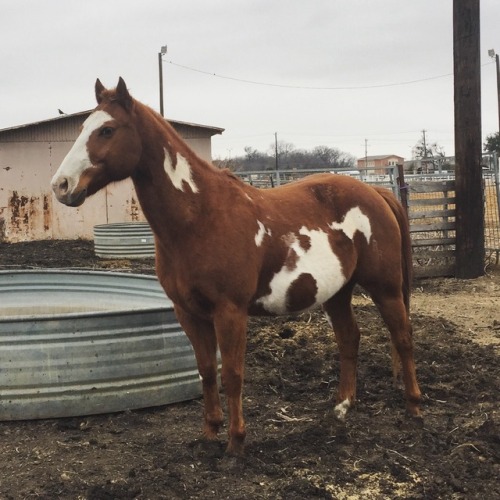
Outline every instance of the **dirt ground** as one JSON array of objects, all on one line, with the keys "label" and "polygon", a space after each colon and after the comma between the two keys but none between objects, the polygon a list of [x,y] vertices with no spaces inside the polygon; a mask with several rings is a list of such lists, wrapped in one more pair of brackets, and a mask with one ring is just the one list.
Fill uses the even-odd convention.
[{"label": "dirt ground", "polygon": [[[230,468],[222,453],[226,437],[223,432],[221,446],[208,450],[198,443],[203,409],[199,400],[157,408],[88,417],[39,421],[0,422],[0,499],[8,499],[286,499],[329,498],[342,499],[500,499],[500,360],[500,268],[488,268],[485,276],[475,280],[439,279],[415,282],[412,309],[418,376],[424,395],[423,424],[405,416],[402,392],[392,385],[387,334],[373,305],[360,293],[355,298],[357,316],[363,334],[359,365],[358,403],[342,424],[331,416],[338,379],[338,361],[334,337],[325,320],[317,313],[291,318],[252,320],[249,332],[244,406],[248,429],[246,459]],[[49,242],[0,244],[0,269],[52,267],[130,270],[153,274],[153,261],[106,261],[94,257],[92,242]]]}]

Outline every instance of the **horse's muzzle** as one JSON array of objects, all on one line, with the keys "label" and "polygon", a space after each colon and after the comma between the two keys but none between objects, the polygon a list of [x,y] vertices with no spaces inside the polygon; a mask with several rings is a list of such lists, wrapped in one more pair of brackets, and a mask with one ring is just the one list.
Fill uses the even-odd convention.
[{"label": "horse's muzzle", "polygon": [[87,190],[86,188],[75,191],[76,190],[69,190],[69,184],[67,178],[60,178],[53,181],[52,186],[53,191],[58,201],[68,206],[77,207],[83,204],[86,198],[87,194]]}]

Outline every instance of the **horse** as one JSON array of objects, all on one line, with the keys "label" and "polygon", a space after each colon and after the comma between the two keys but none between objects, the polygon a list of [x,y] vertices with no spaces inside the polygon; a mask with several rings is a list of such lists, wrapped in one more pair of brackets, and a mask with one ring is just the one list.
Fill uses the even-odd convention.
[{"label": "horse", "polygon": [[406,211],[388,189],[370,186],[354,178],[328,173],[311,175],[285,185],[269,189],[259,189],[240,181],[231,171],[219,169],[198,157],[162,116],[130,95],[121,76],[115,89],[106,89],[98,78],[95,84],[96,107],[83,124],[78,137],[52,179],[52,189],[59,201],[71,207],[81,206],[87,198],[110,183],[131,177],[144,214],[154,233],[157,277],[167,295],[172,301],[179,322],[192,344],[202,384],[204,405],[203,442],[216,441],[223,419],[218,383],[218,348],[221,362],[220,376],[226,399],[229,420],[226,456],[243,456],[246,431],[242,402],[247,323],[250,315],[280,315],[304,312],[317,306],[322,308],[334,332],[339,351],[340,375],[334,413],[341,420],[355,401],[358,351],[360,335],[351,304],[355,284],[359,284],[371,297],[390,332],[394,377],[402,376],[408,414],[419,418],[421,393],[417,382],[409,311],[412,274],[411,245]]}]

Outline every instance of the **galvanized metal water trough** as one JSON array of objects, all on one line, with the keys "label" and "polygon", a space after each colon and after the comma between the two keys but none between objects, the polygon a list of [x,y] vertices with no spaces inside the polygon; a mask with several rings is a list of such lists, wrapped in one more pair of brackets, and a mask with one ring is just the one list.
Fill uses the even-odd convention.
[{"label": "galvanized metal water trough", "polygon": [[94,251],[97,256],[103,258],[122,258],[131,259],[153,257],[155,256],[155,250],[154,237],[151,228],[147,222],[124,222],[98,225],[94,226]]},{"label": "galvanized metal water trough", "polygon": [[162,405],[194,398],[201,396],[201,385],[192,348],[175,317],[172,304],[166,297],[156,278],[141,275],[101,272],[44,270],[40,271],[0,271],[0,420],[16,420],[87,415]]}]

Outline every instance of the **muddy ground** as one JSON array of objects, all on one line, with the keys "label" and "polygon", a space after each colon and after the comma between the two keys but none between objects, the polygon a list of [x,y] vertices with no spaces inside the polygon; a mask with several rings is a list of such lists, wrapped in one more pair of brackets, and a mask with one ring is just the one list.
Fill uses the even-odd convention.
[{"label": "muddy ground", "polygon": [[[405,416],[402,392],[392,386],[387,334],[373,305],[362,294],[356,295],[356,312],[363,333],[359,368],[358,403],[344,424],[334,420],[331,413],[338,376],[338,360],[333,334],[320,314],[250,322],[244,404],[248,428],[246,460],[234,468],[222,459],[222,447],[206,452],[196,441],[201,428],[202,408],[200,400],[157,408],[88,417],[40,421],[0,422],[0,499],[8,499],[268,499],[336,498],[341,499],[448,499],[500,499],[500,360],[500,271],[499,267],[487,269],[486,276],[474,280],[438,279],[415,282],[412,311],[419,380],[424,393],[423,424]],[[0,244],[0,269],[62,267],[132,270],[152,274],[153,261],[105,261],[94,257],[92,242],[56,242]]]}]

